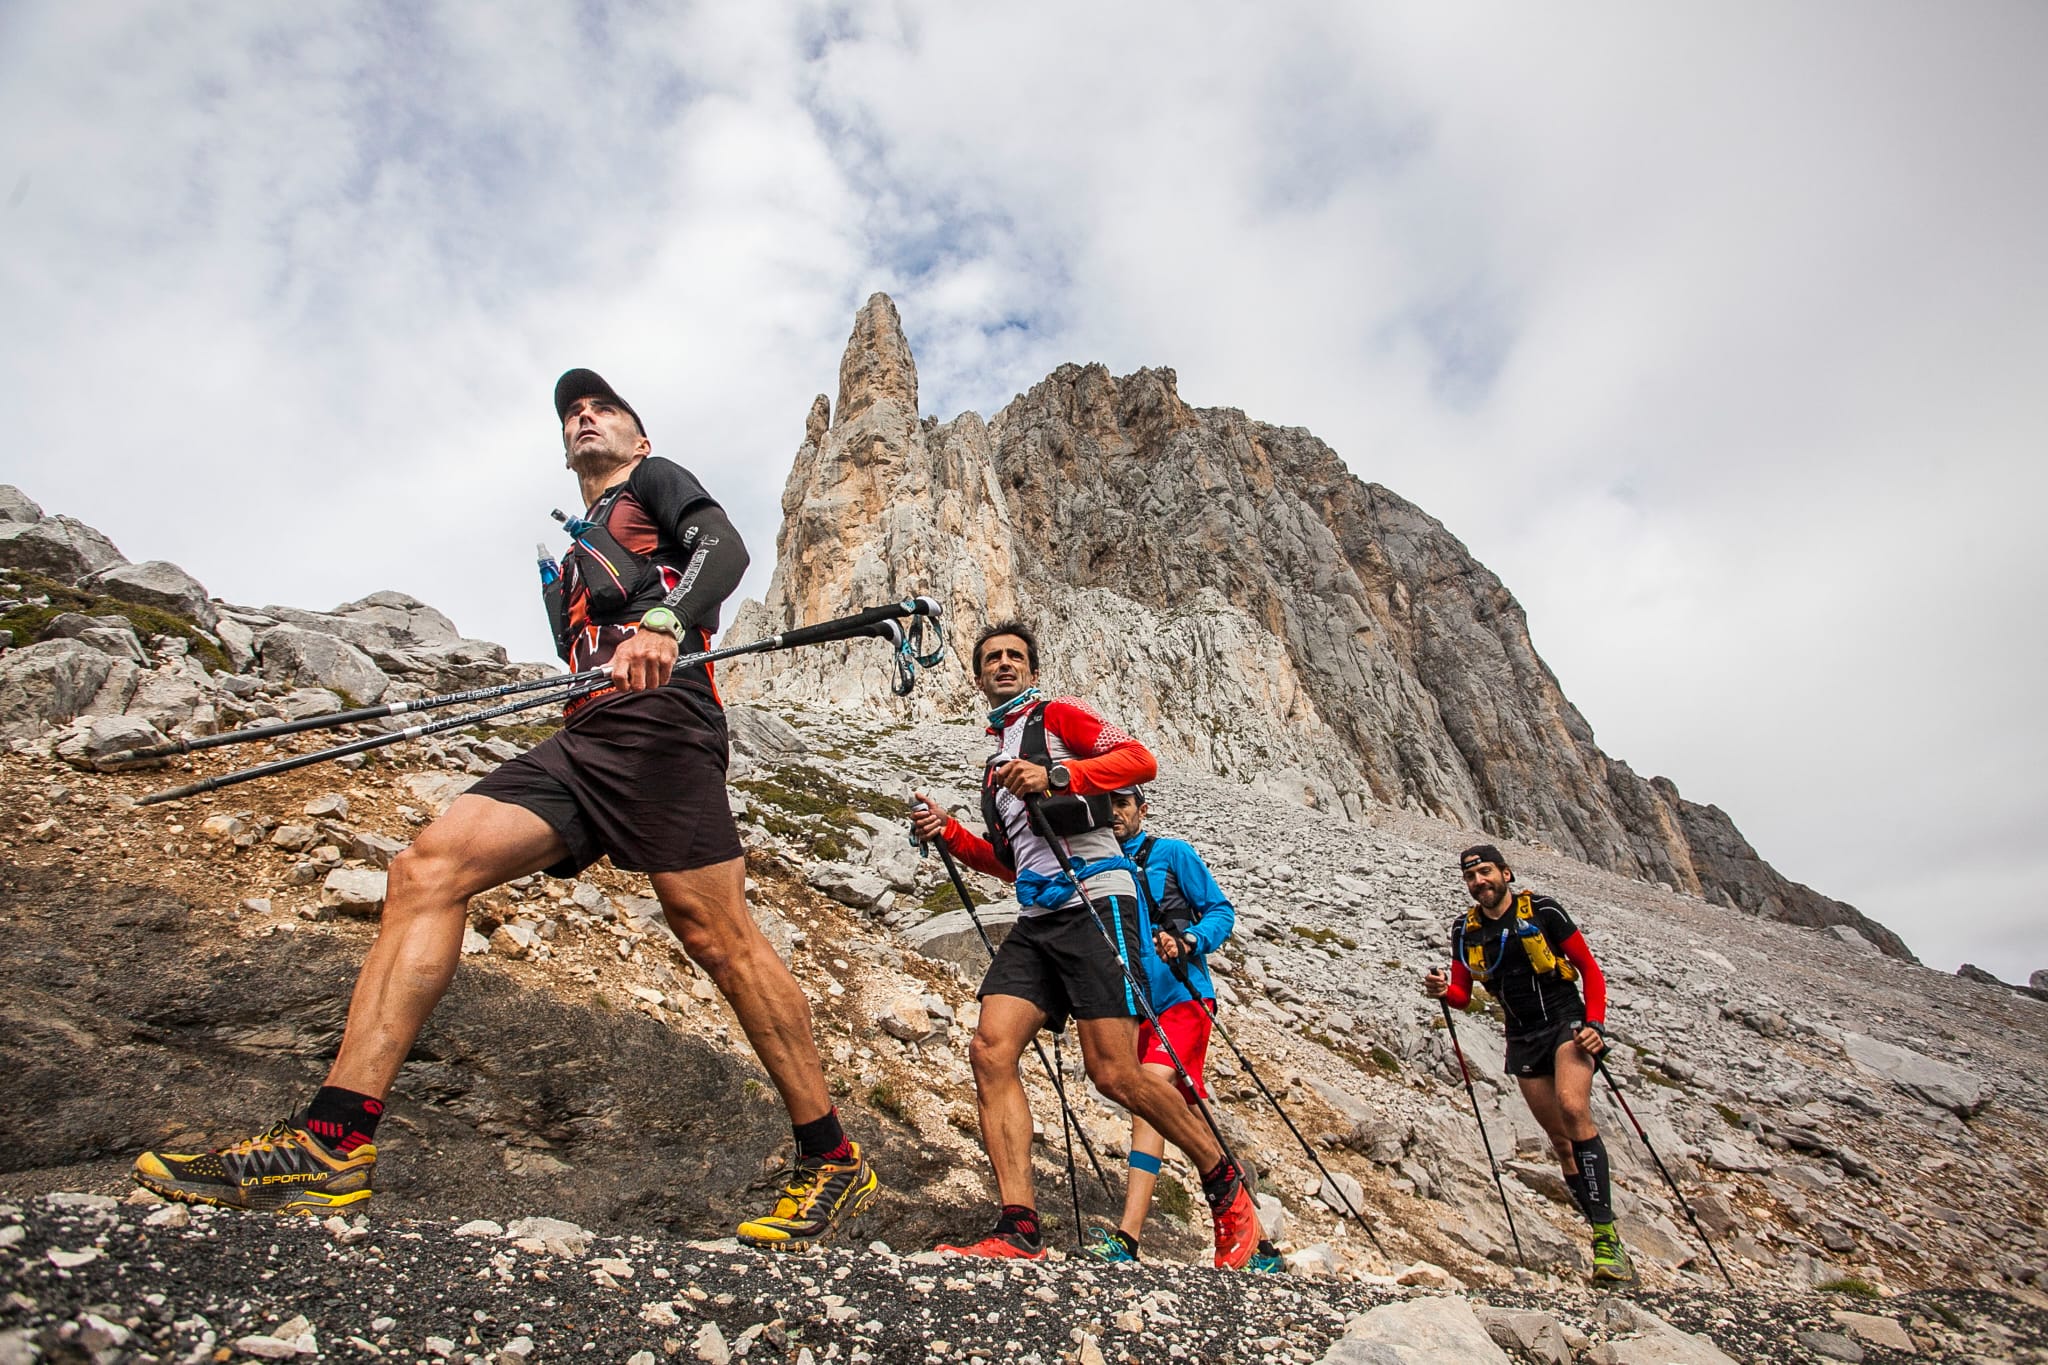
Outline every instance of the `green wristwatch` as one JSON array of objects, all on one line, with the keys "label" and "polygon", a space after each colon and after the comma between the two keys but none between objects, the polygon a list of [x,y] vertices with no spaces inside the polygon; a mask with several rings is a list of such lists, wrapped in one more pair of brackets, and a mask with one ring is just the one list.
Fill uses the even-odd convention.
[{"label": "green wristwatch", "polygon": [[681,623],[673,611],[664,606],[657,606],[644,614],[639,623],[639,628],[664,634],[679,640],[681,628]]}]

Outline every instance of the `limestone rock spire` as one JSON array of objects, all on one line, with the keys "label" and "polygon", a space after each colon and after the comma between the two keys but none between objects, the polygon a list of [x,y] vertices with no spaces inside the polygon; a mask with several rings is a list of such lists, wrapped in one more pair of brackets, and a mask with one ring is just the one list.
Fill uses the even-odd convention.
[{"label": "limestone rock spire", "polygon": [[838,398],[833,410],[835,420],[843,425],[879,405],[893,405],[910,425],[916,423],[918,410],[917,377],[915,363],[895,305],[885,292],[872,294],[858,314],[840,365]]}]

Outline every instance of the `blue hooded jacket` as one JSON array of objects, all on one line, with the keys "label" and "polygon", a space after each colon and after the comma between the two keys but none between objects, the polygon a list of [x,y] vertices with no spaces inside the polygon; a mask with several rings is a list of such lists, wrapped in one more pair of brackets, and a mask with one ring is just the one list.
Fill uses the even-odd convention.
[{"label": "blue hooded jacket", "polygon": [[[1143,869],[1150,928],[1163,930],[1173,921],[1188,921],[1187,931],[1197,941],[1194,956],[1181,959],[1199,998],[1212,1001],[1216,994],[1204,960],[1230,937],[1235,925],[1236,912],[1198,853],[1187,841],[1150,835],[1142,831],[1123,842],[1124,854]],[[1193,998],[1168,965],[1159,958],[1148,933],[1142,960],[1146,969],[1152,1004],[1158,1013]]]}]

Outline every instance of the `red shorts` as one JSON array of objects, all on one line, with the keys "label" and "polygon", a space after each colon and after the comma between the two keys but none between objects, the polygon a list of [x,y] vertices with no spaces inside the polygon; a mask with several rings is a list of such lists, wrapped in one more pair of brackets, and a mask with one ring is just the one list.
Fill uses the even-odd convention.
[{"label": "red shorts", "polygon": [[[1159,1017],[1166,1039],[1193,1081],[1193,1092],[1177,1073],[1173,1082],[1189,1105],[1208,1097],[1204,1076],[1206,1049],[1214,1026],[1204,1002],[1185,1000],[1166,1009]],[[1141,1020],[1139,1032],[1139,1062],[1172,1068],[1173,1062],[1149,1020]]]}]

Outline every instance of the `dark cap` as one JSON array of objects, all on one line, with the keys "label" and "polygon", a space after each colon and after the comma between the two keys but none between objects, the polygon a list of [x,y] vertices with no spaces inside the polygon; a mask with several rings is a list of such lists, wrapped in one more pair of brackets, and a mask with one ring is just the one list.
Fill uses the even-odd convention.
[{"label": "dark cap", "polygon": [[576,368],[562,374],[555,387],[554,400],[559,422],[565,422],[567,411],[579,399],[595,396],[614,404],[632,416],[643,437],[646,433],[644,424],[636,411],[600,376],[590,369]]},{"label": "dark cap", "polygon": [[1143,786],[1134,785],[1115,788],[1111,794],[1114,797],[1126,796],[1135,798],[1141,805],[1146,804],[1146,796]]},{"label": "dark cap", "polygon": [[1482,863],[1491,863],[1506,871],[1510,870],[1509,864],[1498,848],[1490,844],[1481,844],[1466,849],[1458,856],[1458,863],[1462,873]]}]

